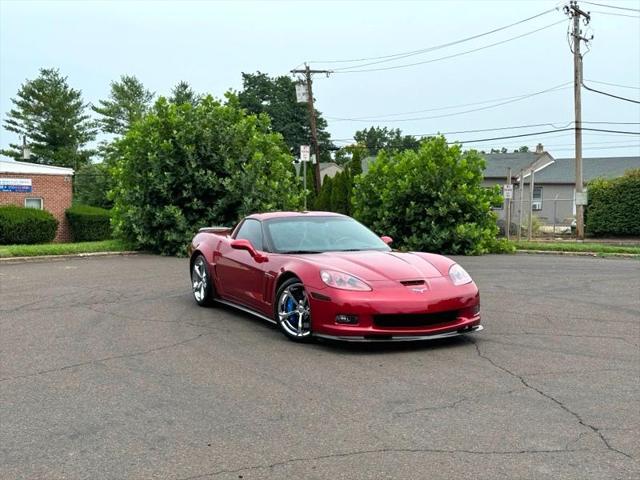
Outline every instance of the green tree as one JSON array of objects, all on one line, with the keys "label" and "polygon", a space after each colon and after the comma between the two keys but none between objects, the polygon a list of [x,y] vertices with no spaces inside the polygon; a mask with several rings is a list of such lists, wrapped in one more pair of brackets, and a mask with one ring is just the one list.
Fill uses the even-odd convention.
[{"label": "green tree", "polygon": [[94,106],[93,110],[100,115],[98,122],[103,132],[115,135],[124,135],[129,129],[133,123],[141,119],[147,112],[153,99],[154,94],[146,89],[142,83],[134,76],[122,75],[119,81],[111,82],[111,86],[109,98],[105,100],[99,100],[100,106]]},{"label": "green tree", "polygon": [[326,175],[323,180],[321,189],[316,199],[315,206],[315,210],[322,211],[331,211],[331,198],[333,182],[333,179],[327,175]]},{"label": "green tree", "polygon": [[[37,79],[27,81],[21,85],[16,98],[12,99],[14,107],[7,113],[4,125],[5,129],[27,138],[27,142],[31,152],[31,162],[49,165],[77,168],[88,162],[93,152],[85,146],[96,137],[96,132],[94,124],[86,112],[87,105],[83,102],[81,92],[70,87],[67,82],[67,77],[63,77],[57,69],[41,69]],[[9,145],[10,149],[2,150],[2,154],[18,159],[22,158],[22,146],[18,143]]]},{"label": "green tree", "polygon": [[418,151],[409,150],[393,153],[382,152],[370,166],[367,174],[357,177],[353,197],[354,216],[378,233],[393,236],[399,246],[412,250],[419,250],[453,254],[480,254],[506,247],[495,238],[498,232],[495,215],[491,210],[491,204],[499,199],[499,187],[485,188],[481,185],[483,175],[484,161],[480,154],[473,150],[463,153],[459,145],[448,146],[444,137],[440,136],[423,141]]},{"label": "green tree", "polygon": [[113,202],[108,197],[108,193],[114,184],[107,164],[103,163],[90,163],[82,166],[75,172],[74,179],[74,203],[78,203],[86,205],[108,209],[112,207]]},{"label": "green tree", "polygon": [[[311,140],[310,125],[308,108],[306,104],[296,102],[295,83],[289,76],[270,77],[266,74],[257,71],[256,73],[242,73],[243,89],[238,95],[240,105],[250,113],[256,114],[265,113],[271,118],[271,125],[274,131],[278,132],[282,135],[292,154],[297,157],[300,145],[310,144]],[[327,131],[327,123],[320,112],[316,110],[317,128],[322,162],[330,162],[330,151],[335,148],[330,140],[330,135]]]},{"label": "green tree", "polygon": [[181,81],[172,89],[172,93],[168,100],[172,103],[179,104],[190,104],[194,106],[200,101],[200,95],[196,94],[191,87],[187,81]]},{"label": "green tree", "polygon": [[337,173],[333,180],[333,187],[331,193],[331,211],[348,215],[350,214],[351,188],[351,180],[347,170],[343,172]]},{"label": "green tree", "polygon": [[370,156],[376,156],[382,150],[404,151],[405,150],[416,150],[421,142],[414,137],[409,135],[403,135],[400,129],[389,129],[386,127],[375,127],[373,126],[368,129],[358,131],[353,135],[357,143],[366,147]]},{"label": "green tree", "polygon": [[124,137],[113,144],[119,160],[114,167],[114,223],[116,234],[142,248],[168,255],[184,254],[187,243],[198,228],[209,225],[232,225],[247,214],[259,211],[300,208],[302,197],[300,183],[291,168],[292,159],[280,135],[271,131],[267,115],[247,115],[234,95],[228,94],[226,104],[205,96],[194,108],[173,104],[161,97],[142,120],[134,124]]}]

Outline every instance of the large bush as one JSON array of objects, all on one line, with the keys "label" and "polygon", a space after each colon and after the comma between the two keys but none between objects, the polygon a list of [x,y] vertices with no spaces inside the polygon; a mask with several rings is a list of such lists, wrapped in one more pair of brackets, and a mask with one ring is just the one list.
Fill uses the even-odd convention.
[{"label": "large bush", "polygon": [[43,210],[8,205],[6,206],[0,206],[0,244],[28,244],[47,243],[52,241],[55,237],[57,230],[58,222],[51,213]]},{"label": "large bush", "polygon": [[636,169],[627,172],[624,176],[612,180],[597,179],[588,183],[588,203],[585,223],[587,232],[595,236],[610,235],[640,235],[640,169]]},{"label": "large bush", "polygon": [[66,210],[66,216],[69,222],[72,238],[74,242],[103,240],[111,238],[111,215],[110,211],[102,208],[83,205],[75,205],[71,208]]},{"label": "large bush", "polygon": [[231,225],[247,214],[259,211],[300,208],[302,197],[301,182],[296,178],[290,154],[280,135],[271,131],[268,116],[247,115],[238,105],[237,98],[228,94],[226,103],[221,103],[208,96],[196,105],[187,104],[175,105],[162,98],[157,101],[151,112],[140,121],[135,123],[125,136],[114,144],[114,154],[118,157],[113,171],[115,185],[113,190],[114,200],[113,220],[116,234],[140,248],[164,254],[184,254],[187,243],[198,228],[209,225]]},{"label": "large bush", "polygon": [[480,254],[507,248],[505,243],[496,239],[498,231],[495,214],[491,210],[492,203],[499,201],[499,187],[485,188],[481,186],[484,164],[483,158],[475,151],[462,152],[459,145],[448,146],[444,137],[437,137],[424,140],[417,151],[408,150],[391,154],[382,151],[370,167],[367,174],[356,177],[353,198],[354,216],[378,233],[393,237],[396,245],[409,249],[454,254]]}]

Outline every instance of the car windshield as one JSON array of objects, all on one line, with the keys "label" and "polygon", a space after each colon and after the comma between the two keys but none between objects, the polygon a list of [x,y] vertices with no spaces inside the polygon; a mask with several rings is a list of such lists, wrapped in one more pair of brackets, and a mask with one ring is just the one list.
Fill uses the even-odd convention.
[{"label": "car windshield", "polygon": [[349,251],[372,250],[386,251],[391,250],[380,238],[367,228],[358,222],[348,217],[326,216],[301,216],[272,219],[265,222],[265,230],[276,253],[317,253],[331,251]]}]

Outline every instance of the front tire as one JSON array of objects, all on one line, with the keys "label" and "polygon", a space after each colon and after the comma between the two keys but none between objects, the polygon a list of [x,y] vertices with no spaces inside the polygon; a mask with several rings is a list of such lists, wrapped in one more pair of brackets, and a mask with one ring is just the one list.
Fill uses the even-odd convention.
[{"label": "front tire", "polygon": [[210,306],[213,301],[213,295],[212,278],[210,277],[209,270],[207,263],[203,255],[198,254],[192,263],[191,271],[192,291],[194,298],[198,305],[203,306]]},{"label": "front tire", "polygon": [[292,341],[301,342],[308,342],[312,339],[311,320],[311,313],[309,299],[303,284],[298,278],[291,278],[283,283],[278,290],[276,297],[275,314],[275,319],[283,334]]}]

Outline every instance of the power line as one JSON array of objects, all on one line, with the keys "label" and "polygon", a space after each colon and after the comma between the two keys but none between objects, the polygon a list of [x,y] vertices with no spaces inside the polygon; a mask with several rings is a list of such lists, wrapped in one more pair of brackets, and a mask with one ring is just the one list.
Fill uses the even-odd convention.
[{"label": "power line", "polygon": [[637,9],[625,7],[621,7],[617,6],[598,3],[587,1],[582,0],[582,4],[583,3],[596,6],[609,8],[614,9],[629,11],[640,12],[640,9]]},{"label": "power line", "polygon": [[636,86],[623,85],[621,84],[599,81],[588,79],[585,80],[591,83],[601,84],[605,85],[618,87],[623,88],[640,90],[640,87]]},{"label": "power line", "polygon": [[370,57],[354,59],[330,60],[313,60],[309,63],[318,63],[322,64],[335,63],[350,63],[376,60],[391,61],[433,51],[452,46],[480,38],[518,25],[555,11],[556,9],[552,8],[535,15],[513,23],[482,33],[478,34],[458,40],[416,50],[381,56]]},{"label": "power line", "polygon": [[[482,142],[506,139],[513,138],[520,138],[559,132],[566,131],[572,131],[576,129],[572,128],[565,128],[563,129],[559,129],[536,132],[533,132],[515,135],[506,136],[471,140],[456,141],[450,143],[478,143]],[[623,134],[636,135],[640,135],[640,132],[624,131],[602,129],[586,128],[582,128],[582,130],[614,133]]]},{"label": "power line", "polygon": [[566,22],[566,20],[561,20],[545,26],[504,40],[466,51],[442,57],[418,62],[393,66],[367,69],[361,69],[360,67],[381,62],[373,62],[370,64],[365,64],[335,69],[333,73],[341,74],[370,72],[390,70],[431,63],[465,55],[503,44],[528,36],[557,25]]},{"label": "power line", "polygon": [[628,98],[615,95],[605,92],[591,88],[586,85],[582,81],[582,86],[587,90],[596,93],[614,98],[624,101],[630,102],[633,103],[640,104],[640,101],[631,99]]},{"label": "power line", "polygon": [[613,12],[597,11],[592,11],[589,13],[595,13],[605,15],[623,17],[631,18],[640,19],[640,15],[634,15],[618,13]]},{"label": "power line", "polygon": [[[540,91],[525,95],[509,100],[482,107],[439,115],[398,119],[393,119],[385,120],[386,123],[391,122],[402,122],[433,119],[443,118],[465,114],[494,108],[516,102],[549,92],[556,91],[560,91],[571,87],[567,85],[573,82],[567,82],[562,84]],[[325,117],[328,119],[340,121],[370,122],[373,117],[366,119],[357,118]]]},{"label": "power line", "polygon": [[426,109],[403,112],[377,115],[354,117],[344,118],[346,117],[335,117],[327,116],[326,118],[331,120],[346,121],[374,120],[383,118],[422,113],[460,108],[510,100],[515,100],[515,101],[551,91],[555,89],[561,90],[561,88],[568,85],[573,82],[568,82],[540,91],[527,94],[521,94],[516,96],[504,97],[476,102]]}]

